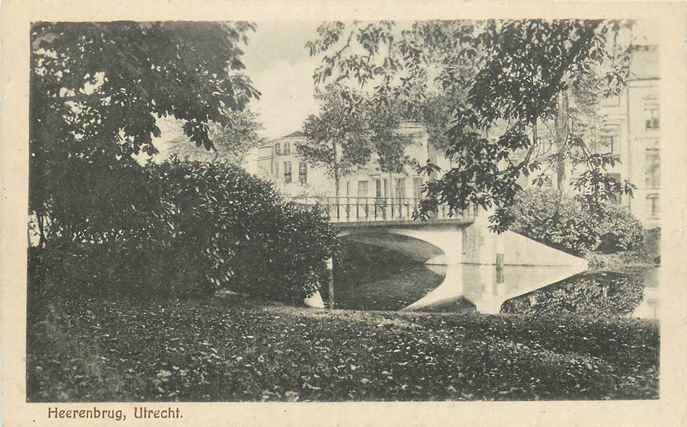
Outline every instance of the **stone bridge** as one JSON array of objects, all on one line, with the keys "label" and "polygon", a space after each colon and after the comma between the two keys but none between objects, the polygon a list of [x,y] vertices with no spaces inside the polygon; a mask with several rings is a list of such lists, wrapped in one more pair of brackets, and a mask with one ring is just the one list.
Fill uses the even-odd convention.
[{"label": "stone bridge", "polygon": [[586,260],[560,251],[513,232],[506,232],[498,235],[488,230],[488,213],[475,209],[451,216],[446,209],[441,209],[428,221],[418,221],[413,219],[412,213],[416,206],[415,199],[395,199],[391,200],[346,198],[346,203],[319,203],[328,211],[330,220],[339,231],[338,235],[342,239],[390,249],[400,252],[445,276],[439,286],[419,300],[408,306],[403,310],[417,310],[433,306],[447,304],[463,299],[475,306],[478,311],[486,313],[498,313],[502,304],[507,300],[533,291],[588,269]]}]

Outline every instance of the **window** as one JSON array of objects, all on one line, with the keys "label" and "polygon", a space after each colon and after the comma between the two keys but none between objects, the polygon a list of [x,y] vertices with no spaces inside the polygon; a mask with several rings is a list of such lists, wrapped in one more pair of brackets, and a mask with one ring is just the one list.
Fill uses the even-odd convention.
[{"label": "window", "polygon": [[591,151],[596,154],[605,154],[618,155],[620,151],[620,136],[622,132],[622,123],[620,123],[616,120],[609,118],[605,118],[599,130],[598,138],[592,138]]},{"label": "window", "polygon": [[659,129],[660,125],[659,112],[657,106],[647,106],[644,113],[645,115],[645,130],[654,130]]},{"label": "window", "polygon": [[659,195],[657,194],[651,194],[647,196],[647,202],[649,209],[649,213],[652,218],[656,218],[659,217],[660,213]]},{"label": "window", "polygon": [[347,181],[346,184],[346,196],[349,196],[350,194],[350,181]]},{"label": "window", "polygon": [[375,179],[375,193],[377,198],[382,198],[383,196],[382,187],[382,183],[381,179]]},{"label": "window", "polygon": [[281,147],[280,143],[276,143],[275,146],[275,154],[277,155],[281,155]]},{"label": "window", "polygon": [[299,183],[303,185],[307,183],[307,163],[305,162],[300,162],[299,165]]},{"label": "window", "polygon": [[396,181],[396,198],[404,198],[406,197],[405,188],[405,178],[397,178]]},{"label": "window", "polygon": [[415,199],[418,200],[422,198],[422,190],[423,182],[421,177],[416,177],[413,179],[414,195]]},{"label": "window", "polygon": [[615,135],[606,135],[602,137],[602,143],[604,152],[613,155],[613,154],[617,154],[618,147],[617,146],[617,136]]},{"label": "window", "polygon": [[276,161],[274,163],[274,175],[275,177],[279,177],[279,163],[280,162]]},{"label": "window", "polygon": [[368,195],[368,181],[358,181],[357,194],[358,197],[367,197]]},{"label": "window", "polygon": [[290,155],[291,151],[291,144],[287,142],[285,143],[284,144],[284,155]]},{"label": "window", "polygon": [[597,138],[592,138],[590,141],[589,147],[591,152],[594,154],[598,154],[599,152],[599,142]]},{"label": "window", "polygon": [[645,184],[647,188],[656,189],[660,187],[660,159],[658,150],[650,149],[645,151]]},{"label": "window", "polygon": [[284,182],[287,183],[291,183],[292,181],[292,167],[291,162],[286,161],[285,163],[284,161]]}]

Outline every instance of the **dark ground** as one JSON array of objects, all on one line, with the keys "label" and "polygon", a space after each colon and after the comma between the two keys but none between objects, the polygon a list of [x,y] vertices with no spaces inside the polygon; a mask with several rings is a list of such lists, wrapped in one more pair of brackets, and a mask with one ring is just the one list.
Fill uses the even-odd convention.
[{"label": "dark ground", "polygon": [[658,397],[659,333],[657,322],[623,319],[601,319],[572,316],[537,317],[352,311],[348,310],[324,311],[242,301],[149,302],[125,300],[82,299],[33,301],[28,332],[28,401],[208,401],[313,400],[317,401],[382,400],[654,399]]}]

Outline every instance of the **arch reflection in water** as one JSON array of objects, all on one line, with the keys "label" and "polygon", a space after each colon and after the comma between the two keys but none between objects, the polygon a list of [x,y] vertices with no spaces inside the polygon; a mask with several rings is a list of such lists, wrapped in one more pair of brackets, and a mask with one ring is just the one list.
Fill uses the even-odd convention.
[{"label": "arch reflection in water", "polygon": [[412,304],[404,308],[404,310],[437,311],[466,311],[471,304],[475,310],[487,314],[495,314],[500,312],[501,305],[507,300],[524,294],[564,279],[580,272],[579,267],[569,266],[505,266],[501,271],[493,265],[459,264],[446,266],[428,266],[436,273],[450,276],[450,280],[444,280],[443,284]]},{"label": "arch reflection in water", "polygon": [[529,292],[534,288],[543,287],[579,272],[571,267],[537,267],[505,266],[501,273],[492,265],[459,264],[455,265],[432,265],[414,262],[397,253],[392,264],[369,264],[361,274],[342,274],[337,281],[336,299],[338,308],[373,310],[409,310],[467,312],[476,310],[485,313],[498,313],[501,305],[507,299]]}]

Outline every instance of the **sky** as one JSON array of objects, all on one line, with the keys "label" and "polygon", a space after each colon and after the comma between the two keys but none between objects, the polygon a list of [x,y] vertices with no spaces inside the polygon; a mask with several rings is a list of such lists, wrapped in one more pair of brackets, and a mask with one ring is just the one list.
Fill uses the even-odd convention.
[{"label": "sky", "polygon": [[251,109],[258,114],[263,127],[262,136],[270,139],[280,137],[300,129],[306,117],[310,114],[317,112],[317,104],[313,96],[314,87],[312,79],[312,75],[319,62],[318,58],[311,58],[304,45],[307,41],[314,38],[319,21],[257,21],[257,31],[249,36],[249,44],[244,47],[245,54],[243,58],[247,73],[253,81],[254,85],[262,94],[260,100],[252,103]]},{"label": "sky", "polygon": [[[272,140],[301,129],[307,116],[317,112],[318,106],[314,98],[314,87],[312,75],[319,62],[319,58],[311,58],[305,46],[306,42],[314,38],[319,21],[258,21],[256,31],[248,34],[249,38],[247,45],[240,45],[244,53],[242,60],[246,67],[245,71],[261,94],[260,100],[251,100],[250,110],[258,114],[258,120],[261,124],[260,136]],[[171,118],[161,118],[157,123],[162,133],[160,137],[154,139],[154,143],[165,159],[171,142],[183,139],[182,122]],[[256,161],[257,150],[251,150],[246,161],[252,164]]]}]

